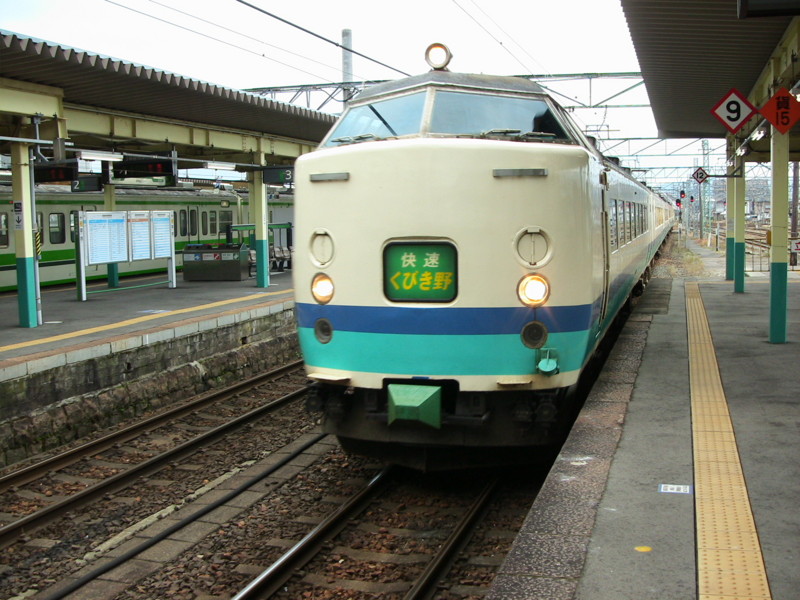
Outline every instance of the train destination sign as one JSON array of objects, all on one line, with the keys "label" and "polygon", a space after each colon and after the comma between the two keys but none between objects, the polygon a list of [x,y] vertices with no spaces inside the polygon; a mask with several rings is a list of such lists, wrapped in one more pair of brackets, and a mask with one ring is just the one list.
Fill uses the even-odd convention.
[{"label": "train destination sign", "polygon": [[733,87],[712,109],[712,113],[716,118],[720,120],[731,133],[735,134],[757,111],[744,95]]},{"label": "train destination sign", "polygon": [[384,252],[384,292],[389,300],[399,302],[448,302],[453,300],[457,294],[456,275],[456,249],[449,243],[398,243],[389,245]]}]

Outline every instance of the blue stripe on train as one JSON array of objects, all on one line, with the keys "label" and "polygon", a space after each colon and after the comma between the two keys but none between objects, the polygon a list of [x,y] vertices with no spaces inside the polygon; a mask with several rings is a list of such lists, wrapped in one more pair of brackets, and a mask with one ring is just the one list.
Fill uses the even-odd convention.
[{"label": "blue stripe on train", "polygon": [[486,335],[519,334],[525,324],[534,320],[542,321],[551,333],[561,332],[584,331],[590,329],[592,324],[592,305],[545,307],[534,309],[522,307],[478,308],[438,307],[434,306],[424,307],[318,305],[307,303],[296,303],[297,325],[302,328],[313,328],[316,321],[321,318],[329,319],[336,330],[368,333],[434,335]]}]

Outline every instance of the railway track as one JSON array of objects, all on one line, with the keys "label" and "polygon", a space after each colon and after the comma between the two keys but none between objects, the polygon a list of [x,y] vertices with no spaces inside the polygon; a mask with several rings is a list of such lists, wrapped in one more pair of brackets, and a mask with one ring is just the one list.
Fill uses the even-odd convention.
[{"label": "railway track", "polygon": [[76,557],[92,555],[102,540],[112,539],[145,516],[169,507],[176,508],[224,475],[241,471],[256,458],[282,446],[313,426],[304,416],[298,399],[305,395],[306,381],[299,364],[295,363],[229,387],[199,396],[173,409],[42,461],[6,474],[1,479],[0,512],[0,597],[13,597],[12,591],[35,580],[36,564],[61,565],[52,569],[56,578],[73,570]]}]

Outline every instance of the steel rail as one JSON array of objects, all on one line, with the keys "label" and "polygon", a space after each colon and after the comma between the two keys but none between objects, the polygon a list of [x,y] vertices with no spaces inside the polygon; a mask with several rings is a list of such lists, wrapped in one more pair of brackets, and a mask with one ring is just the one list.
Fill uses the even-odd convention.
[{"label": "steel rail", "polygon": [[233,600],[253,600],[268,597],[277,591],[305,564],[318,553],[324,543],[343,529],[354,516],[362,511],[366,505],[388,480],[392,470],[391,466],[383,469],[358,492],[328,516],[276,561],[234,596]]},{"label": "steel rail", "polygon": [[267,380],[280,376],[302,365],[302,361],[297,361],[221,389],[217,389],[200,395],[188,403],[172,408],[144,420],[31,465],[14,471],[0,477],[0,493],[14,487],[18,487],[42,477],[47,473],[61,469],[82,459],[129,440],[145,431],[157,428],[174,419],[180,418],[212,403],[243,392],[262,384]]},{"label": "steel rail", "polygon": [[235,430],[258,419],[306,393],[308,387],[295,391],[206,432],[166,452],[128,469],[70,496],[59,502],[52,504],[0,528],[0,549],[7,547],[22,535],[40,528],[59,518],[67,512],[75,510],[109,494],[125,488],[136,479],[158,471],[166,465],[193,453],[203,446],[209,445]]},{"label": "steel rail", "polygon": [[46,596],[44,600],[61,600],[90,582],[135,557],[180,530],[227,503],[288,464],[327,436],[323,433],[316,435],[277,462],[246,481],[241,485],[214,501],[208,504],[154,536],[145,540],[122,554],[87,573],[63,587]]},{"label": "steel rail", "polygon": [[500,482],[500,478],[492,478],[478,496],[434,557],[427,565],[424,571],[404,596],[402,600],[426,600],[433,597],[437,590],[436,586],[441,580],[450,568],[461,550],[474,532],[475,524],[488,505]]}]

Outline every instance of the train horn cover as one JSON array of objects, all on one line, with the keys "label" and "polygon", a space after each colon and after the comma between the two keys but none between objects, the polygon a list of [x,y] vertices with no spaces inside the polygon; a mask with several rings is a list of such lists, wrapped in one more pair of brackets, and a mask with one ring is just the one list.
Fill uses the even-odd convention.
[{"label": "train horn cover", "polygon": [[434,70],[447,70],[447,67],[452,58],[452,54],[446,45],[439,43],[434,43],[429,45],[425,53],[425,59],[428,65]]}]

